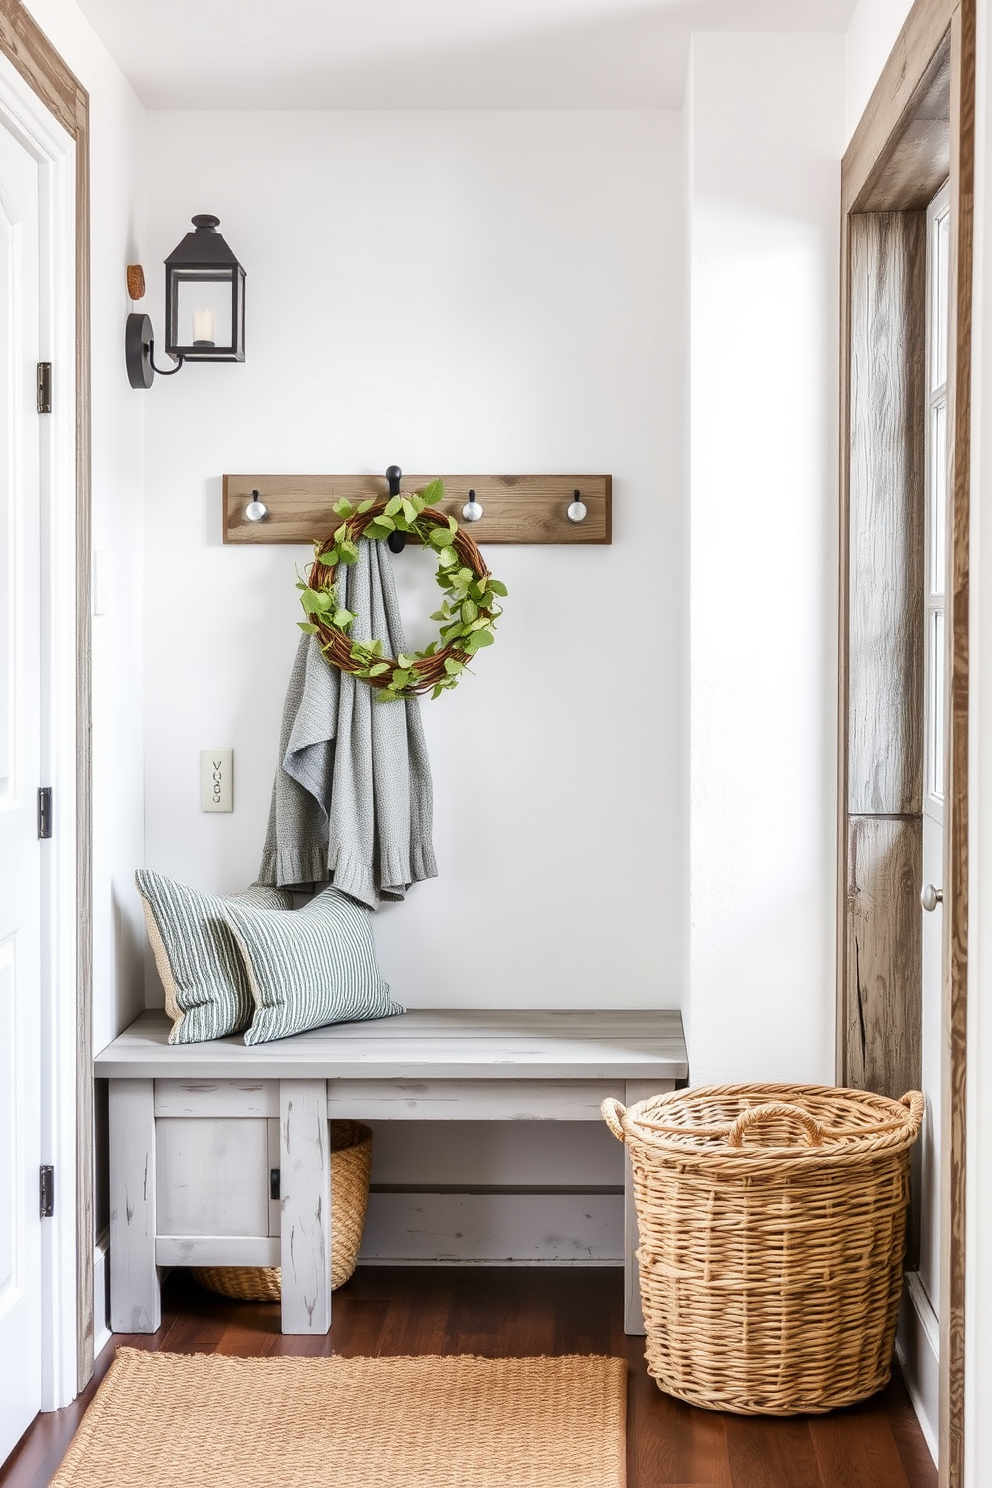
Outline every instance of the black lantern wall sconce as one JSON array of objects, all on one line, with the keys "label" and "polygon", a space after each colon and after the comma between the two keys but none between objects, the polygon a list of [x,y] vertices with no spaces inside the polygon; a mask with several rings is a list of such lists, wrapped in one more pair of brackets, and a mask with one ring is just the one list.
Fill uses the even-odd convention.
[{"label": "black lantern wall sconce", "polygon": [[[130,385],[137,389],[151,387],[155,374],[174,375],[186,361],[244,362],[245,271],[218,230],[219,218],[204,213],[191,218],[195,231],[188,234],[165,261],[166,352],[176,364],[166,369],[154,364],[155,340],[150,317],[138,311],[127,316],[125,339],[125,360]],[[139,281],[129,269],[128,280],[130,292]]]}]

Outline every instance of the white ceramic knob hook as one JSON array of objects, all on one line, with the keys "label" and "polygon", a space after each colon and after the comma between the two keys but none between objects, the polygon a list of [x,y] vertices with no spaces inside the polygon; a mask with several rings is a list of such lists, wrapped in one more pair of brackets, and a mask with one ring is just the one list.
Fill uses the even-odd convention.
[{"label": "white ceramic knob hook", "polygon": [[462,516],[465,521],[470,522],[478,521],[483,516],[483,507],[476,499],[476,492],[471,488],[468,493],[468,500],[462,509]]},{"label": "white ceramic knob hook", "polygon": [[259,490],[252,490],[252,501],[246,506],[244,516],[249,522],[256,523],[265,519],[269,516],[268,509],[259,499]]},{"label": "white ceramic knob hook", "polygon": [[580,498],[580,492],[577,488],[573,494],[573,500],[567,509],[567,515],[569,520],[574,523],[580,523],[585,520],[587,513],[587,508]]}]

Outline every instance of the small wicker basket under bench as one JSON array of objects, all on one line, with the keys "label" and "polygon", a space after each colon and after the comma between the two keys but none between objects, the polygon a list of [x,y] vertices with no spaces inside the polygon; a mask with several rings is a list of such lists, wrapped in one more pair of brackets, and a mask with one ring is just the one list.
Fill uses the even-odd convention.
[{"label": "small wicker basket under bench", "polygon": [[[159,1267],[281,1266],[282,1331],[325,1334],[331,1320],[329,1120],[601,1120],[600,1105],[608,1097],[627,1104],[674,1089],[688,1074],[680,1014],[666,1011],[484,1011],[412,1010],[401,1017],[322,1028],[273,1043],[248,1047],[238,1038],[170,1047],[165,1015],[146,1012],[95,1059],[95,1074],[109,1080],[111,1185],[110,1264],[112,1329],[123,1332],[154,1332],[161,1323]],[[628,1332],[643,1332],[636,1260],[637,1229],[629,1171],[625,1191],[625,1270]]]}]

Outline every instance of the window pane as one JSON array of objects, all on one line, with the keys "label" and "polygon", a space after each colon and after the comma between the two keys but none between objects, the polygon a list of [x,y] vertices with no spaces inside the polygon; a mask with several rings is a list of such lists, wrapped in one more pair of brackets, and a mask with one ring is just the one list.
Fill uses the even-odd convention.
[{"label": "window pane", "polygon": [[933,308],[933,331],[934,341],[931,360],[931,388],[939,387],[947,381],[948,298],[949,230],[949,215],[945,212],[934,224],[933,250],[934,254],[933,279],[935,302]]},{"label": "window pane", "polygon": [[929,696],[929,749],[928,785],[930,793],[942,799],[944,792],[944,612],[932,612],[928,629],[930,655],[928,660]]},{"label": "window pane", "polygon": [[947,514],[947,446],[946,442],[947,404],[943,401],[931,408],[930,443],[930,487],[928,508],[929,536],[929,572],[927,578],[929,593],[941,596],[945,591],[946,520]]}]

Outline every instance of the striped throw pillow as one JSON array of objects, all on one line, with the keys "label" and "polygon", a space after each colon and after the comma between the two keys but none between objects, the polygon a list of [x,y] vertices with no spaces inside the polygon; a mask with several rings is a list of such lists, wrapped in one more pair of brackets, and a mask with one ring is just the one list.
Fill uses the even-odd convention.
[{"label": "striped throw pillow", "polygon": [[257,885],[232,898],[205,893],[144,868],[135,873],[154,961],[164,988],[166,1011],[174,1022],[168,1042],[178,1044],[206,1041],[248,1029],[255,1011],[247,976],[226,916],[227,907],[237,904],[249,913],[290,911],[293,899],[287,892]]},{"label": "striped throw pillow", "polygon": [[245,1044],[262,1043],[335,1022],[378,1018],[401,1013],[405,1010],[392,1000],[377,965],[368,910],[330,886],[302,908],[286,915],[228,901],[224,909],[245,964],[255,1008],[254,1018],[245,1035]]}]

